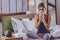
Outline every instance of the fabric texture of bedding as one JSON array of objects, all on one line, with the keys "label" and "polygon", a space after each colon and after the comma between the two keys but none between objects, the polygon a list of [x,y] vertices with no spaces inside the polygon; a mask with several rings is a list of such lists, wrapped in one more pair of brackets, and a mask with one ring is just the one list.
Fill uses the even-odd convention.
[{"label": "fabric texture of bedding", "polygon": [[13,18],[11,16],[11,20],[13,28],[15,33],[14,33],[16,37],[26,35],[26,33],[23,33],[23,29],[25,29],[21,21]]},{"label": "fabric texture of bedding", "polygon": [[60,25],[56,25],[56,26],[52,34],[51,35],[55,37],[60,37]]},{"label": "fabric texture of bedding", "polygon": [[[39,36],[36,33],[37,32],[37,29],[35,29],[35,23],[34,23],[34,19],[30,20],[28,18],[22,19],[22,21],[14,18],[11,18],[12,25],[15,32],[15,37],[23,37],[24,40],[39,40]],[[59,27],[56,27],[54,28],[52,27],[50,29],[51,30],[51,34],[46,34],[46,35],[44,35],[44,39],[47,40],[47,37],[50,35],[50,36],[52,35],[56,37],[56,35],[57,35],[57,37],[60,36],[59,34],[60,34],[60,31],[58,31],[58,28],[60,30]],[[52,33],[52,32],[54,32]],[[52,30],[51,29],[52,29]],[[55,31],[54,30],[55,30]],[[58,33],[59,32],[59,33]],[[27,34],[27,35],[26,34]],[[58,35],[57,35],[58,34]]]},{"label": "fabric texture of bedding", "polygon": [[30,20],[27,18],[23,19],[22,18],[22,22],[24,26],[26,29],[35,33],[37,32],[37,28],[36,30],[35,25],[34,19]]},{"label": "fabric texture of bedding", "polygon": [[[11,17],[11,20],[13,28],[15,32],[14,36],[15,35],[17,37],[21,36],[26,37],[26,34],[28,34],[32,37],[35,36],[34,38],[35,38],[39,37],[37,35],[33,35],[33,36],[29,33],[35,34],[34,23],[34,21],[32,20],[27,19],[23,19],[22,21],[15,19]],[[31,38],[29,39],[32,40]],[[36,39],[32,39],[34,40]],[[24,23],[24,24],[23,25],[23,23]],[[30,31],[31,31],[32,32],[30,32]],[[25,33],[25,34],[24,35],[24,33]]]},{"label": "fabric texture of bedding", "polygon": [[50,29],[51,30],[50,35],[54,37],[60,37],[60,25],[53,25],[55,26],[51,26]]}]

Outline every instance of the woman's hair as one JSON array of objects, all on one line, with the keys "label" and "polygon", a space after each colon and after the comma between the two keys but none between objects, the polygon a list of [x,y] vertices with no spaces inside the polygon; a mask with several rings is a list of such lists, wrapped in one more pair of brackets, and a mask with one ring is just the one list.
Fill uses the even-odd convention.
[{"label": "woman's hair", "polygon": [[44,3],[40,3],[38,6],[38,8],[41,7],[45,8]]}]

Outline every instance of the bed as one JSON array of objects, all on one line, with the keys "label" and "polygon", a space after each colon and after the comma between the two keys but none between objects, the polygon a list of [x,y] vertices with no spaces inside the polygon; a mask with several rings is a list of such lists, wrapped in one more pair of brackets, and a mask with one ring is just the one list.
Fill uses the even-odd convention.
[{"label": "bed", "polygon": [[[35,26],[34,26],[35,24],[34,24],[34,15],[36,15],[36,14],[24,14],[24,15],[16,15],[16,16],[11,16],[12,17],[12,19],[17,20],[18,27],[14,23],[13,28],[15,32],[18,32],[15,30],[20,29],[20,26],[22,26],[20,31],[19,31],[18,35],[21,34],[20,36],[23,36],[24,37],[24,40],[26,39],[26,40],[29,39],[29,40],[39,40],[39,39],[32,39],[32,38],[29,38],[26,36],[26,29],[24,27],[27,26],[27,28],[29,31],[31,31],[35,33],[37,32],[37,29],[35,29]],[[50,30],[50,36],[48,40],[52,40],[53,39],[53,40],[59,39],[60,40],[60,33],[57,33],[60,32],[60,27],[59,27],[60,25],[53,25],[53,27],[51,26],[51,28],[48,29]],[[22,21],[22,23],[18,21]],[[25,24],[25,26],[23,27],[23,25]],[[53,38],[50,37],[52,36]],[[24,32],[22,33],[22,31]],[[24,30],[21,29],[24,29]],[[22,24],[22,23],[24,23]],[[30,26],[28,27],[28,26]],[[57,34],[59,34],[57,35]],[[20,24],[21,24],[21,25]],[[27,25],[26,25],[27,24]],[[17,28],[16,28],[17,27]],[[17,37],[17,36],[16,36]],[[26,37],[26,38],[25,38]]]},{"label": "bed", "polygon": [[52,26],[50,29],[51,30],[50,35],[51,35],[50,40],[60,40],[60,25],[54,25],[54,29]]},{"label": "bed", "polygon": [[[15,37],[21,37],[22,36],[24,40],[39,40],[39,39],[33,39],[33,38],[30,38],[26,36],[26,32],[27,32],[27,30],[29,31],[32,31],[33,32],[36,33],[37,29],[35,29],[35,23],[34,23],[34,15],[36,15],[36,14],[24,14],[24,15],[16,15],[16,16],[11,16],[12,27],[12,25],[15,33]],[[28,27],[29,26],[29,27]],[[27,30],[26,29],[27,29]]]}]

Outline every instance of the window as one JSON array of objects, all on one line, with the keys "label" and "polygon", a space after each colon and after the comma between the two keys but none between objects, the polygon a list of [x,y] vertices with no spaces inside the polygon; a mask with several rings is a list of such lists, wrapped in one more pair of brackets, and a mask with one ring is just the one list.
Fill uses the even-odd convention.
[{"label": "window", "polygon": [[11,13],[22,12],[26,12],[28,7],[27,4],[27,0],[0,0],[0,14],[2,11],[2,14],[8,14],[10,12]]},{"label": "window", "polygon": [[8,2],[10,1],[6,0],[2,0],[2,13],[9,13],[9,3]]},{"label": "window", "polygon": [[10,0],[10,13],[16,13],[16,0]]},{"label": "window", "polygon": [[[29,0],[0,0],[0,15],[2,13],[3,14],[16,13],[22,12],[31,11],[31,13],[36,13],[36,0],[31,1],[34,2],[33,5],[29,5],[31,6],[27,5],[32,2]],[[29,3],[29,1],[30,1],[30,2]]]}]

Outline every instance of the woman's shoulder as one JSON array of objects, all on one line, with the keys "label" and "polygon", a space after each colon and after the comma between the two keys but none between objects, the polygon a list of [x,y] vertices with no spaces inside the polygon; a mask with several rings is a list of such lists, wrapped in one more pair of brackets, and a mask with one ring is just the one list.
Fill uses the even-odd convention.
[{"label": "woman's shoulder", "polygon": [[37,14],[33,16],[36,18],[38,18],[39,15]]},{"label": "woman's shoulder", "polygon": [[38,16],[40,14],[35,14],[35,16]]},{"label": "woman's shoulder", "polygon": [[34,16],[34,17],[38,17],[40,15],[37,14],[35,15]]},{"label": "woman's shoulder", "polygon": [[45,14],[45,16],[52,16],[49,14]]},{"label": "woman's shoulder", "polygon": [[51,15],[49,14],[45,14],[45,17],[51,18]]}]

